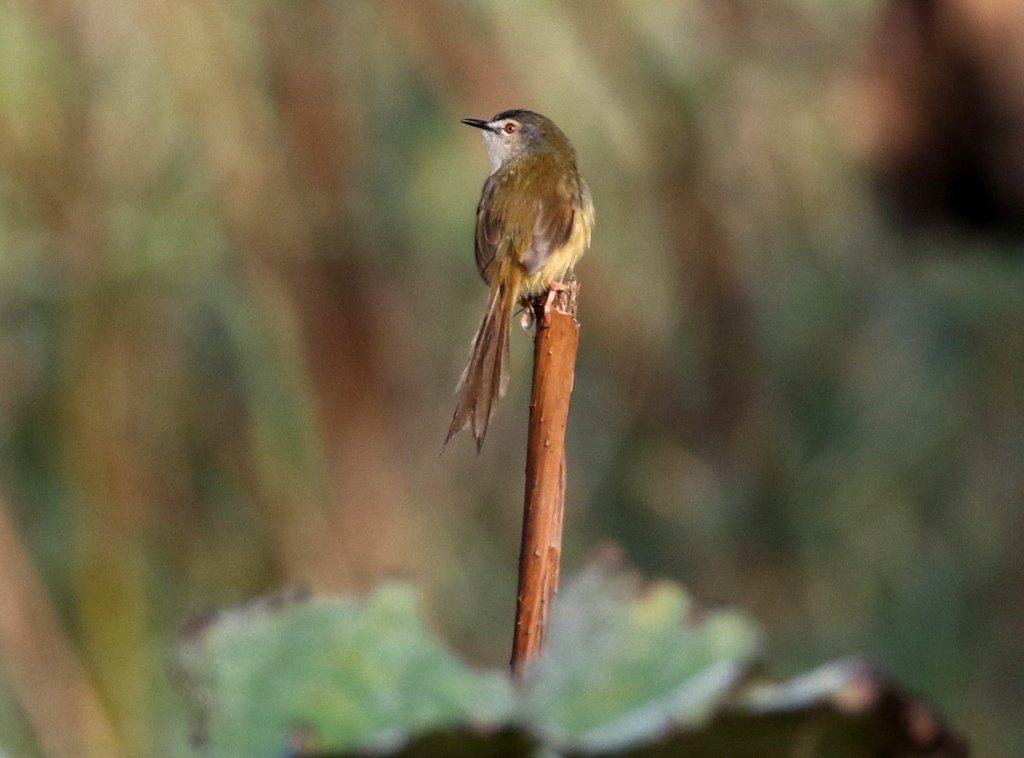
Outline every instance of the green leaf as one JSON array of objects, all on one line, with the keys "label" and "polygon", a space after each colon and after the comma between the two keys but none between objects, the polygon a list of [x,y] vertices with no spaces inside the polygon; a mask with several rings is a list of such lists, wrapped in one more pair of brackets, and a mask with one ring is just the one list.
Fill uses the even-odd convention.
[{"label": "green leaf", "polygon": [[387,584],[363,602],[322,598],[261,602],[220,614],[189,635],[180,657],[196,709],[199,742],[214,756],[279,757],[298,750],[343,750],[367,744],[401,744],[409,735],[441,730],[452,725],[474,724],[483,729],[509,720],[512,687],[504,675],[477,673],[462,664],[432,639],[418,618],[416,596],[410,588]]},{"label": "green leaf", "polygon": [[730,703],[726,704],[707,727],[697,731],[681,728],[666,732],[656,741],[600,754],[606,758],[666,758],[683,755],[689,758],[789,758],[796,755],[817,758],[896,758],[916,756],[939,758],[967,758],[967,745],[922,704],[879,675],[865,660],[853,658],[832,663],[781,684],[762,682],[747,684]]},{"label": "green leaf", "polygon": [[781,684],[755,680],[751,674],[761,635],[748,617],[733,611],[702,612],[682,589],[668,582],[646,583],[615,565],[598,561],[567,584],[556,605],[545,653],[515,689],[505,673],[476,671],[462,664],[431,637],[419,618],[414,591],[388,584],[363,601],[298,597],[266,600],[218,614],[188,631],[181,655],[201,748],[216,758],[306,755],[363,755],[417,758],[456,756],[535,756],[654,758],[683,755],[693,758],[784,758],[792,755],[849,758],[913,755],[966,756],[963,742],[949,732],[929,710],[857,659],[836,662]]},{"label": "green leaf", "polygon": [[679,587],[665,581],[643,586],[637,576],[606,565],[594,564],[568,585],[556,604],[547,651],[529,677],[526,711],[558,744],[597,751],[656,738],[667,729],[681,727],[693,729],[710,719],[745,675],[759,647],[759,632],[750,620],[737,612],[699,612],[688,594]]}]

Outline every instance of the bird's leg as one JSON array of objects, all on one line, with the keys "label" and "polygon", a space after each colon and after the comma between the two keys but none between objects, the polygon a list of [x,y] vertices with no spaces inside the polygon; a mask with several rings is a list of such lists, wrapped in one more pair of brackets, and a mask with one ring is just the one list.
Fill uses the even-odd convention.
[{"label": "bird's leg", "polygon": [[551,307],[558,292],[564,291],[568,289],[568,285],[559,281],[554,280],[548,283],[548,290],[544,305],[544,312],[545,316],[549,315]]},{"label": "bird's leg", "polygon": [[521,309],[519,314],[519,318],[521,327],[524,331],[528,331],[534,322],[535,316],[533,301],[524,297],[520,302]]},{"label": "bird's leg", "polygon": [[566,283],[555,280],[548,283],[548,290],[545,296],[540,295],[520,300],[521,311],[519,315],[521,327],[527,332],[541,312],[547,318],[557,293],[568,289]]}]

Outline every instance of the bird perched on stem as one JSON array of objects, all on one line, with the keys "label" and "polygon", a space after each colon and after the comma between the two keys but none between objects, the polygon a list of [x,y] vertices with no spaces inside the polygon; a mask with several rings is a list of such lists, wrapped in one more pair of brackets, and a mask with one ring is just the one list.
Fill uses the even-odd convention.
[{"label": "bird perched on stem", "polygon": [[595,216],[590,191],[578,171],[575,150],[566,136],[550,119],[529,110],[507,110],[489,120],[463,119],[462,123],[482,130],[491,164],[491,174],[485,182],[477,209],[475,252],[478,270],[490,289],[486,312],[472,344],[471,357],[458,385],[459,398],[445,443],[457,432],[469,426],[480,450],[498,399],[506,389],[510,323],[517,303],[562,286],[560,282],[589,246]]}]

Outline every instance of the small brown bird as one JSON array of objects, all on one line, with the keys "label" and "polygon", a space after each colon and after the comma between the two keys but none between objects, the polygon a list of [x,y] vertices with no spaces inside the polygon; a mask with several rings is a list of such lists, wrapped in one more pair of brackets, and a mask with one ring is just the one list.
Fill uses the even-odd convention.
[{"label": "small brown bird", "polygon": [[480,450],[498,398],[504,395],[507,383],[510,324],[516,304],[557,286],[589,246],[595,213],[589,190],[578,171],[575,150],[566,136],[550,119],[529,110],[503,111],[490,120],[462,119],[462,123],[481,129],[493,169],[485,183],[477,209],[475,251],[478,270],[490,289],[486,313],[472,344],[471,358],[456,389],[460,394],[445,443],[457,432],[469,426]]}]

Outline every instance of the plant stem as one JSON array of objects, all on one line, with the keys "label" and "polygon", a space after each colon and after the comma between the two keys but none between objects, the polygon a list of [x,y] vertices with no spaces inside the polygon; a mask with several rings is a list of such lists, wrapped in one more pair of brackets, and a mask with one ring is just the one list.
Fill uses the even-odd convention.
[{"label": "plant stem", "polygon": [[567,283],[565,290],[556,292],[550,308],[545,309],[545,299],[541,298],[533,305],[536,324],[533,382],[531,396],[527,454],[523,528],[519,567],[519,583],[511,664],[513,675],[521,679],[527,665],[538,656],[544,643],[552,602],[558,588],[566,481],[565,468],[565,438],[579,337],[579,324],[575,319],[579,284],[575,281]]}]

